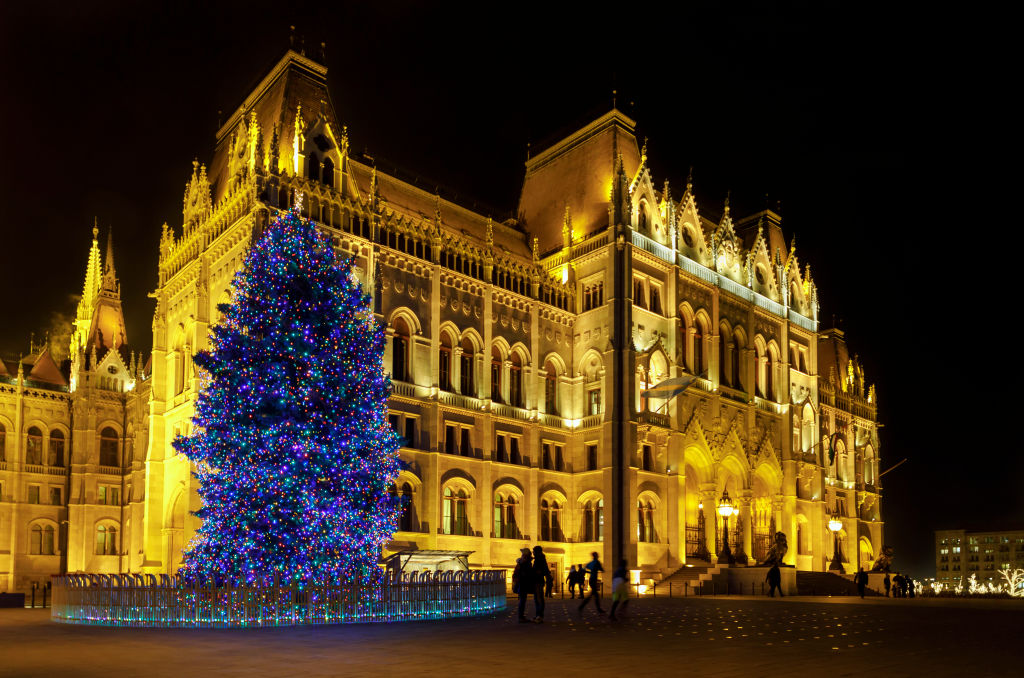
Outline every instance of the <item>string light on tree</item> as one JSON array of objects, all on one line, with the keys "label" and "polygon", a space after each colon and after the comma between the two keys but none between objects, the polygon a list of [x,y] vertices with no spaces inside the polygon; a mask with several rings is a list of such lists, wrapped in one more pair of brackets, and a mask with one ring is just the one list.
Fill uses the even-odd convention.
[{"label": "string light on tree", "polygon": [[233,303],[219,306],[224,318],[212,331],[212,351],[198,353],[195,364],[208,374],[208,383],[197,401],[193,435],[176,439],[174,447],[196,464],[203,524],[187,549],[181,574],[191,579],[224,578],[254,582],[276,577],[283,582],[299,582],[364,579],[377,576],[380,547],[390,539],[401,507],[387,493],[398,472],[398,439],[388,422],[385,410],[391,382],[381,369],[385,335],[370,313],[369,298],[352,278],[352,260],[337,261],[329,240],[311,222],[300,217],[301,199],[266,228],[235,277]]}]

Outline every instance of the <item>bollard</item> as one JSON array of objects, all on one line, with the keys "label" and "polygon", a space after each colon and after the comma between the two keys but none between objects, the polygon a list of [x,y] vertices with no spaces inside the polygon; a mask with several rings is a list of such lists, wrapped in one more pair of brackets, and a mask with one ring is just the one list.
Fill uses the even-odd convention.
[{"label": "bollard", "polygon": [[656,599],[657,584],[658,583],[653,583],[652,592],[652,597]]},{"label": "bollard", "polygon": [[37,585],[37,583],[33,582],[31,592],[31,608],[36,608],[35,600]]},{"label": "bollard", "polygon": [[669,596],[671,599],[672,595],[672,584],[670,581],[669,586]]}]

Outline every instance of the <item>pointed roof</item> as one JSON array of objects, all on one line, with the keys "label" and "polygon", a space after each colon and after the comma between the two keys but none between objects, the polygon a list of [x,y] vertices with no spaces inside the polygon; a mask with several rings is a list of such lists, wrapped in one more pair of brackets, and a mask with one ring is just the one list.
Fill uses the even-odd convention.
[{"label": "pointed roof", "polygon": [[71,340],[70,353],[73,357],[80,351],[88,351],[99,347],[105,349],[123,346],[127,342],[126,333],[114,263],[112,239],[112,228],[108,236],[105,268],[101,269],[98,242],[98,226],[94,224],[92,242],[89,254],[82,297],[78,304]]},{"label": "pointed roof", "polygon": [[66,386],[67,382],[50,354],[49,349],[44,347],[40,353],[34,358],[34,362],[31,370],[28,375],[28,379],[37,382],[61,386]]},{"label": "pointed roof", "polygon": [[75,355],[78,350],[85,349],[87,345],[92,322],[92,315],[102,284],[102,275],[98,242],[98,220],[94,218],[94,226],[92,230],[92,243],[87,260],[87,266],[82,296],[78,304],[71,343],[71,355]]},{"label": "pointed roof", "polygon": [[615,176],[620,165],[627,177],[635,177],[641,165],[641,152],[634,133],[635,122],[615,108],[608,113],[571,134],[528,160],[517,214],[531,237],[538,237],[540,252],[545,253],[561,246],[561,232],[566,206],[571,210],[575,238],[583,237],[606,226],[608,222],[608,208]]},{"label": "pointed roof", "polygon": [[103,292],[119,293],[113,256],[112,233],[112,225],[108,230],[108,234],[106,250],[104,272],[101,287]]}]

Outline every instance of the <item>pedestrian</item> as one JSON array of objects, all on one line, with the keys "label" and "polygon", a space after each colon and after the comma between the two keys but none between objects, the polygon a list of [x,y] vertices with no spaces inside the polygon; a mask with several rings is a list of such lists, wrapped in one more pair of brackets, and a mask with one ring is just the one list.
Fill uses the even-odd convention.
[{"label": "pedestrian", "polygon": [[892,585],[892,581],[888,572],[886,572],[883,582],[886,598],[890,597],[890,593]]},{"label": "pedestrian", "polygon": [[766,581],[769,586],[769,597],[774,597],[775,590],[778,590],[780,598],[784,596],[781,587],[781,571],[778,564],[774,564],[768,571],[766,577]]},{"label": "pedestrian", "polygon": [[916,589],[916,584],[912,577],[907,576],[906,581],[909,598],[913,599],[915,597]]},{"label": "pedestrian", "polygon": [[553,567],[549,569],[548,574],[546,588],[546,597],[551,598],[553,597],[553,586],[555,579],[554,573],[555,571]]},{"label": "pedestrian", "polygon": [[628,605],[629,599],[628,574],[627,569],[627,562],[624,558],[620,563],[619,567],[613,572],[612,587],[612,605],[609,617],[613,621],[617,621],[616,612],[621,603],[620,614],[624,614]]},{"label": "pedestrian", "polygon": [[591,561],[586,565],[586,569],[589,574],[589,579],[590,593],[579,606],[578,611],[581,616],[584,608],[591,599],[594,599],[596,608],[600,614],[606,614],[601,606],[598,588],[598,573],[603,571],[597,552],[593,552]]},{"label": "pedestrian", "polygon": [[[570,565],[568,576],[565,582],[568,584],[571,596],[571,599],[575,599],[576,589],[577,573],[574,565]],[[582,590],[581,593],[580,591],[582,599]]]},{"label": "pedestrian", "polygon": [[519,595],[518,618],[519,623],[528,623],[525,613],[528,596],[535,591],[534,571],[530,549],[525,547],[521,549],[522,555],[517,561],[513,574],[513,592]]},{"label": "pedestrian", "polygon": [[553,578],[541,546],[537,545],[533,550],[534,591],[535,611],[535,617],[533,621],[537,623],[543,623],[545,604],[545,592],[550,588]]},{"label": "pedestrian", "polygon": [[868,577],[862,566],[855,576],[854,580],[858,590],[859,595],[863,600],[865,597],[865,589],[868,582]]},{"label": "pedestrian", "polygon": [[897,572],[893,579],[893,583],[894,587],[893,592],[893,597],[898,598],[902,597],[903,590],[903,578],[901,573]]}]

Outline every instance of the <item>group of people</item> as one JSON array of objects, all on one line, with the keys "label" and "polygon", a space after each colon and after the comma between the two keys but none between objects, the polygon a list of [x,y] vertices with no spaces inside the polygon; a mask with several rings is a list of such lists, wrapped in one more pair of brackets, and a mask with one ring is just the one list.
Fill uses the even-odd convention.
[{"label": "group of people", "polygon": [[[546,597],[551,597],[554,579],[542,549],[539,545],[531,549],[524,547],[513,572],[513,592],[519,596],[518,620],[521,624],[532,621],[525,615],[529,595],[534,597],[534,623],[543,623]],[[577,587],[581,601],[577,611],[582,615],[585,607],[592,599],[599,614],[607,614],[601,605],[599,579],[598,574],[604,571],[597,552],[593,552],[591,561],[585,565],[571,566],[567,581],[571,594],[571,598],[575,599]],[[628,603],[628,574],[626,561],[622,560],[619,567],[613,572],[612,585],[612,605],[609,618],[616,621],[616,612],[624,612]],[[591,591],[585,596],[587,585]]]},{"label": "group of people", "polygon": [[893,598],[914,598],[916,586],[914,581],[910,576],[897,572],[895,576],[891,577],[887,572],[883,582],[886,597],[890,597],[890,591]]}]

